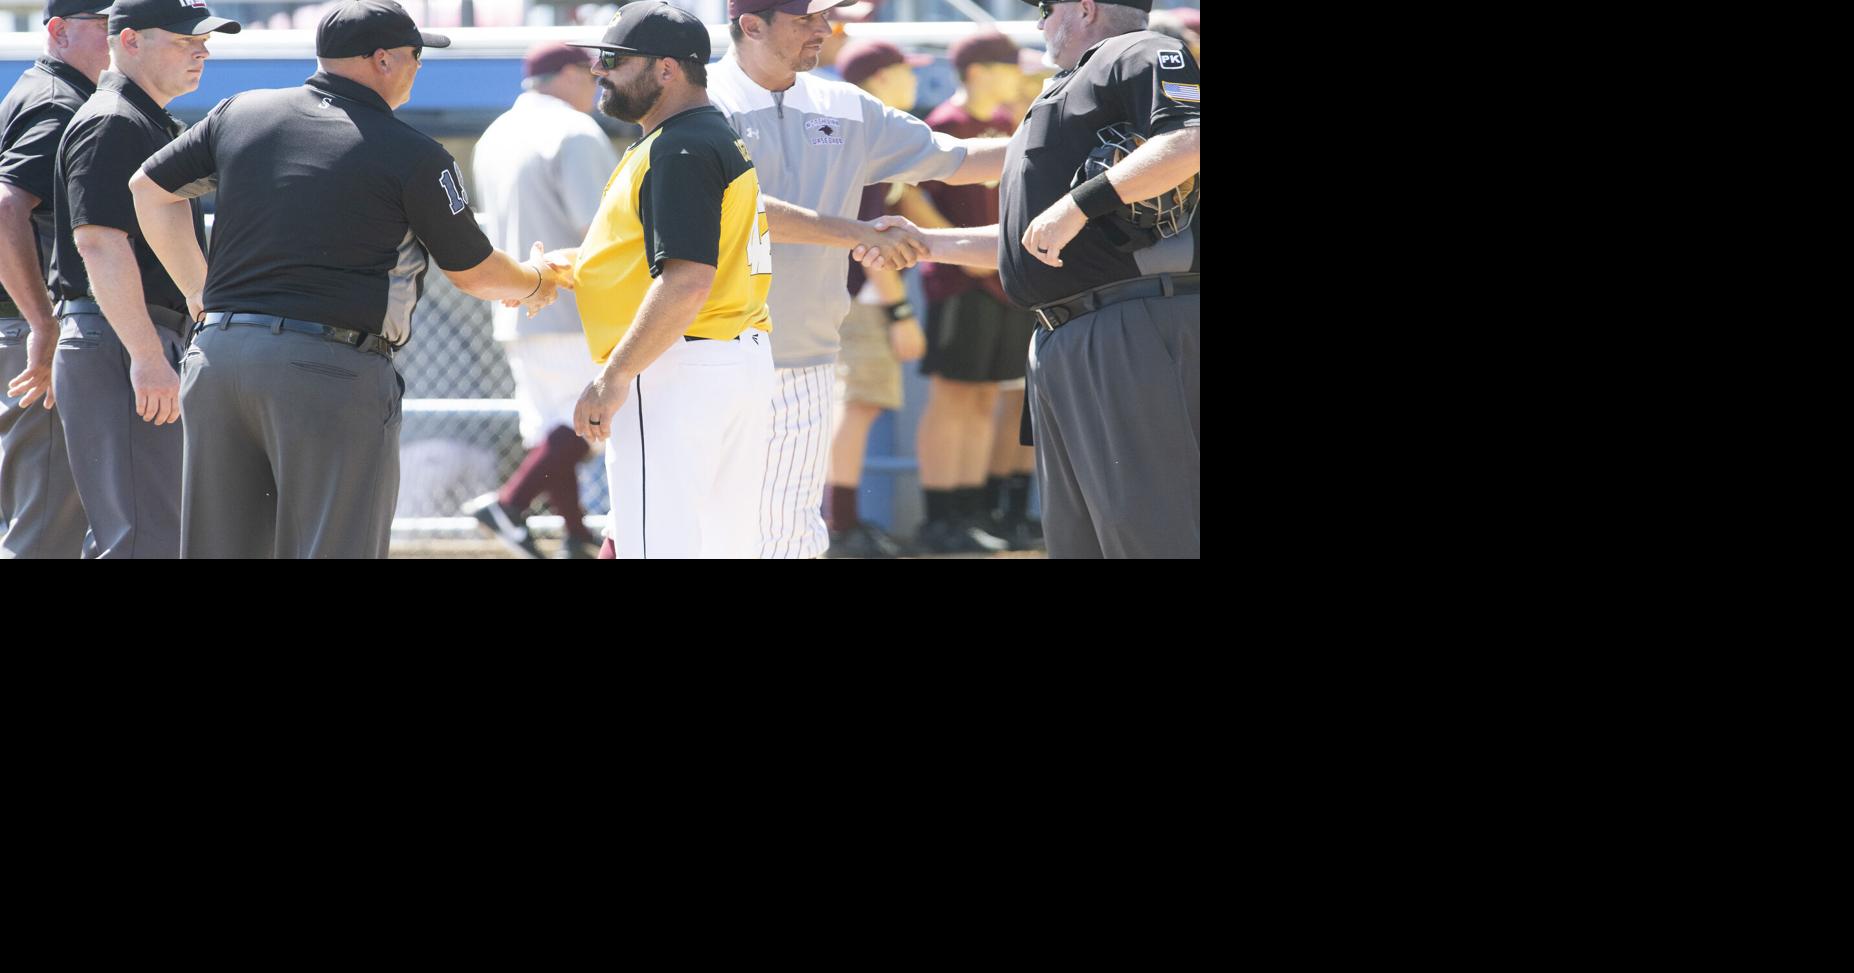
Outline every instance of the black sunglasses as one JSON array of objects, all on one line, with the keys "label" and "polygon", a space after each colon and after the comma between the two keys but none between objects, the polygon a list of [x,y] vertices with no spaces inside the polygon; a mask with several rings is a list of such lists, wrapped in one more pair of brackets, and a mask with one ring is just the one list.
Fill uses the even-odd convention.
[{"label": "black sunglasses", "polygon": [[622,52],[606,50],[601,50],[595,63],[601,70],[610,71],[614,70],[622,58],[633,57],[654,60],[662,58],[670,58],[674,60],[694,60],[673,55],[666,55],[637,51],[626,51]]},{"label": "black sunglasses", "polygon": [[1046,19],[1053,14],[1055,4],[1065,2],[1079,2],[1079,0],[1045,0],[1038,4],[1040,19]]}]

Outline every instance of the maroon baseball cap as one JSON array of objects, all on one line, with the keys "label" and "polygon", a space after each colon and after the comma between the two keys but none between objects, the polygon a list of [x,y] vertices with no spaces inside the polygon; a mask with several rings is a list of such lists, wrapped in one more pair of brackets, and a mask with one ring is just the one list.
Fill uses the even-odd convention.
[{"label": "maroon baseball cap", "polygon": [[571,65],[588,66],[593,58],[589,51],[558,42],[537,44],[523,58],[523,79],[555,73]]},{"label": "maroon baseball cap", "polygon": [[856,0],[728,0],[728,18],[732,20],[746,14],[762,15],[774,10],[794,15],[802,16],[837,7],[851,5]]},{"label": "maroon baseball cap", "polygon": [[982,32],[964,36],[954,41],[949,48],[949,56],[957,72],[962,75],[970,65],[985,63],[999,63],[1015,65],[1019,63],[1019,47],[1005,35],[998,32]]},{"label": "maroon baseball cap", "polygon": [[834,62],[834,66],[845,81],[856,85],[878,72],[893,65],[906,64],[912,67],[920,67],[932,63],[932,58],[920,55],[907,55],[892,43],[880,40],[863,38],[849,41],[840,50]]},{"label": "maroon baseball cap", "polygon": [[[1097,4],[1117,5],[1137,8],[1147,12],[1151,12],[1152,0],[1096,0]],[[1043,0],[1021,0],[1032,6],[1038,6]]]}]

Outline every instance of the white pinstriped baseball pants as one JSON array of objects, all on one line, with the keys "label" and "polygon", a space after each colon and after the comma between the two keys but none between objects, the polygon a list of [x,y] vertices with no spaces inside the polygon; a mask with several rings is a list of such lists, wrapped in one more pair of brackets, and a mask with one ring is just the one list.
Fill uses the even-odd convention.
[{"label": "white pinstriped baseball pants", "polygon": [[764,559],[800,559],[820,557],[829,545],[828,530],[820,512],[828,473],[837,369],[834,363],[800,368],[777,368],[773,398],[772,433],[767,449],[760,518],[762,542],[759,556]]}]

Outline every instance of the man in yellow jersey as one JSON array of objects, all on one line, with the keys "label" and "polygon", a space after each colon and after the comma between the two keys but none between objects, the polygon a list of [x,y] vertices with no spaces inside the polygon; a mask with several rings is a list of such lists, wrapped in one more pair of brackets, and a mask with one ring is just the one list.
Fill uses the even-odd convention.
[{"label": "man in yellow jersey", "polygon": [[550,256],[570,269],[592,358],[605,367],[576,404],[575,432],[595,444],[609,441],[606,458],[612,510],[602,557],[754,557],[759,549],[759,495],[770,431],[773,373],[766,298],[771,282],[771,246],[756,173],[744,144],[706,96],[709,32],[695,16],[658,0],[625,5],[599,43],[578,45],[601,51],[593,72],[599,79],[602,112],[643,126],[646,134],[620,159],[583,245]]}]

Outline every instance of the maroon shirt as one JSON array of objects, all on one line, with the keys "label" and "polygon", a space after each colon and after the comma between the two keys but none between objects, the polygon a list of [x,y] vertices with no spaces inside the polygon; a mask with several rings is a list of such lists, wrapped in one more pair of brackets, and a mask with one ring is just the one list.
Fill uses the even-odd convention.
[{"label": "maroon shirt", "polygon": [[[921,185],[935,207],[956,227],[980,227],[1000,223],[999,193],[995,185],[949,185],[938,182],[926,182]],[[961,139],[1009,137],[1016,128],[1008,109],[1000,108],[989,121],[982,122],[973,118],[962,105],[946,102],[934,109],[924,121],[933,129]],[[1000,302],[1009,303],[997,273],[975,278],[962,267],[924,262],[920,264],[927,301],[936,303],[981,286]]]}]

